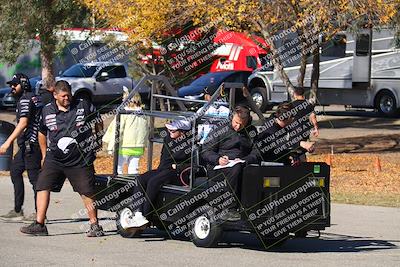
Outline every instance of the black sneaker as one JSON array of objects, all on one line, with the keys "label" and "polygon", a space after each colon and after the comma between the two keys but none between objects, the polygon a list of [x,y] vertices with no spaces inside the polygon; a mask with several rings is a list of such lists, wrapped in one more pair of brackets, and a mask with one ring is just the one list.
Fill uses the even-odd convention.
[{"label": "black sneaker", "polygon": [[20,230],[23,233],[38,236],[46,236],[48,235],[48,231],[46,225],[42,225],[35,221],[32,224],[21,227]]},{"label": "black sneaker", "polygon": [[97,223],[95,223],[90,225],[90,229],[86,232],[87,237],[97,237],[104,236],[104,232],[102,226],[101,226]]}]

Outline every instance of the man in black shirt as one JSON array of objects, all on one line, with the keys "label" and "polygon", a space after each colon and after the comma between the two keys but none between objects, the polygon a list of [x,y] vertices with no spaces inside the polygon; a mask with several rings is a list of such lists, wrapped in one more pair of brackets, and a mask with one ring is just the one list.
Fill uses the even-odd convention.
[{"label": "man in black shirt", "polygon": [[[244,106],[238,106],[233,110],[232,118],[226,125],[216,128],[210,132],[203,146],[202,158],[208,164],[208,173],[209,179],[219,179],[223,178],[227,180],[228,184],[227,191],[230,191],[240,197],[240,187],[243,168],[248,164],[257,163],[257,155],[251,154],[253,147],[253,140],[257,132],[255,127],[251,125],[251,119],[250,110]],[[236,220],[240,219],[240,215],[236,211],[236,203],[233,203],[226,220]],[[230,164],[237,163],[228,168],[227,165]],[[217,165],[221,169],[214,170]]]},{"label": "man in black shirt", "polygon": [[318,137],[319,131],[317,121],[316,114],[314,110],[314,104],[304,98],[304,87],[296,87],[294,90],[294,96],[295,100],[291,103],[292,105],[292,109],[294,112],[294,121],[298,122],[303,126],[307,127],[308,131],[312,132],[313,136]]},{"label": "man in black shirt", "polygon": [[293,123],[293,118],[296,113],[291,103],[281,103],[278,107],[275,113],[270,118],[266,120],[260,128],[255,144],[255,150],[250,154],[257,154],[261,161],[283,163],[286,165],[298,165],[300,156],[306,151],[310,152],[314,151],[314,142],[305,141],[305,136],[310,133],[307,131],[303,131],[303,126]]},{"label": "man in black shirt", "polygon": [[[46,214],[49,203],[50,191],[59,191],[66,177],[68,178],[74,190],[80,194],[86,207],[91,224],[87,236],[92,237],[104,235],[101,225],[100,227],[97,220],[97,211],[94,205],[94,201],[93,197],[95,193],[94,182],[94,171],[93,162],[95,158],[95,151],[100,144],[97,140],[101,140],[102,134],[102,121],[95,109],[93,105],[81,99],[71,103],[71,86],[65,81],[58,81],[55,87],[55,91],[54,95],[55,101],[48,104],[43,108],[39,137],[39,142],[42,152],[45,157],[42,159],[43,165],[37,184],[37,189],[38,193],[37,202],[38,209],[36,221],[29,225],[21,228],[21,232],[34,235],[48,235],[47,228],[44,224]],[[94,124],[96,133],[93,133],[92,124]]]},{"label": "man in black shirt", "polygon": [[36,192],[35,188],[39,173],[40,167],[41,152],[38,143],[38,131],[41,106],[40,99],[33,94],[31,88],[28,77],[21,73],[14,75],[12,80],[6,83],[12,87],[12,93],[18,100],[16,111],[16,119],[17,123],[16,128],[0,148],[0,154],[5,154],[16,138],[19,149],[13,159],[10,170],[10,174],[14,187],[14,199],[15,197],[14,209],[7,214],[1,216],[2,219],[15,221],[23,219],[23,212],[22,207],[24,200],[24,191],[23,172],[27,169],[28,176],[34,192],[34,197],[36,201]]}]

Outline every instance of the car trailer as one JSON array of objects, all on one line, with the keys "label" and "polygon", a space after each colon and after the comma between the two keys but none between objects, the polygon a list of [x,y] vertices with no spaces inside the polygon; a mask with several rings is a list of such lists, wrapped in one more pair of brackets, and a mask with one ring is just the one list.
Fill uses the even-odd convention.
[{"label": "car trailer", "polygon": [[[200,156],[202,147],[197,140],[197,127],[203,123],[218,122],[218,118],[203,115],[198,117],[195,112],[188,111],[184,105],[185,101],[196,102],[204,105],[204,109],[208,108],[225,90],[229,88],[229,102],[220,102],[233,108],[235,101],[236,91],[243,88],[243,84],[225,83],[212,95],[210,102],[177,97],[167,79],[161,76],[145,76],[132,91],[127,99],[116,111],[116,121],[119,126],[120,114],[139,114],[123,108],[137,89],[148,80],[163,82],[172,96],[158,95],[151,92],[150,110],[143,110],[140,114],[150,117],[148,155],[148,169],[151,169],[153,154],[153,143],[163,143],[160,133],[155,127],[154,118],[177,119],[187,118],[192,122],[191,151],[190,167],[186,170],[186,175],[180,174],[181,184],[167,184],[162,187],[154,204],[154,211],[148,218],[152,225],[161,230],[165,230],[171,239],[189,238],[198,247],[212,247],[217,245],[224,231],[241,231],[253,233],[261,240],[265,248],[278,245],[292,237],[304,237],[311,230],[323,230],[330,225],[330,168],[327,164],[306,162],[294,167],[264,162],[260,165],[250,165],[244,168],[240,196],[235,195],[229,191],[223,190],[227,185],[223,177],[209,178]],[[136,197],[133,193],[133,186],[140,186],[136,179],[137,175],[122,175],[117,173],[119,127],[116,126],[113,175],[96,174],[96,208],[109,211],[116,212],[116,224],[118,233],[124,237],[138,237],[143,229],[133,228],[125,229],[121,227],[120,221],[134,213],[133,203]],[[181,111],[163,112],[155,110],[155,102],[158,97],[177,101]],[[236,202],[240,208],[240,221],[230,221],[226,218],[227,208]],[[244,89],[243,94],[249,105],[258,114],[260,121],[264,119],[252,100]]]}]

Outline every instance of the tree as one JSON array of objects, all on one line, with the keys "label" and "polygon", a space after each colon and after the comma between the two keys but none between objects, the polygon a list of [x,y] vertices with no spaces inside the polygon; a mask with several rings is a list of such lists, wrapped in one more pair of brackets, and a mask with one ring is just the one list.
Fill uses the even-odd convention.
[{"label": "tree", "polygon": [[0,59],[9,63],[14,63],[18,57],[33,47],[35,42],[33,40],[38,39],[40,43],[40,53],[42,72],[43,85],[46,87],[52,86],[54,82],[53,63],[56,52],[59,51],[60,45],[66,42],[55,35],[57,31],[67,27],[88,26],[88,12],[83,6],[74,0],[11,0],[3,3],[0,7]]},{"label": "tree", "polygon": [[[194,16],[183,1],[157,0],[153,1],[141,0],[104,0],[100,1],[94,0],[82,0],[87,6],[97,17],[106,21],[109,27],[115,27],[126,32],[129,38],[129,46],[135,49],[130,49],[131,53],[131,64],[143,74],[148,74],[155,75],[162,74],[168,76],[177,84],[180,84],[185,78],[206,66],[210,62],[207,60],[199,62],[195,60],[184,60],[196,52],[189,48],[195,46],[200,49],[204,46],[201,42],[202,39],[209,38],[214,29],[211,27],[205,31],[197,33],[193,23]],[[154,89],[158,94],[162,93],[162,85],[158,82],[151,82]],[[161,111],[165,109],[164,101],[160,98],[160,105]],[[143,56],[148,59],[144,63]],[[189,68],[191,71],[184,71]]]},{"label": "tree", "polygon": [[[279,47],[276,47],[276,41],[286,37],[290,32],[298,35],[300,49],[295,53],[300,55],[300,66],[297,84],[303,87],[306,69],[307,57],[313,57],[312,85],[311,95],[315,100],[319,76],[319,53],[321,41],[327,42],[338,32],[352,27],[357,28],[364,23],[387,23],[396,13],[395,3],[400,0],[323,0],[319,1],[309,0],[190,0],[183,1],[159,0],[154,1],[140,0],[136,1],[108,0],[83,0],[90,8],[98,13],[100,17],[108,21],[111,25],[126,29],[133,43],[143,40],[161,42],[162,34],[172,29],[181,27],[190,21],[199,27],[211,23],[220,29],[243,31],[248,33],[261,35],[268,42],[271,61],[291,95],[293,95],[294,86],[284,69],[286,59]],[[289,55],[295,57],[298,55]]]}]

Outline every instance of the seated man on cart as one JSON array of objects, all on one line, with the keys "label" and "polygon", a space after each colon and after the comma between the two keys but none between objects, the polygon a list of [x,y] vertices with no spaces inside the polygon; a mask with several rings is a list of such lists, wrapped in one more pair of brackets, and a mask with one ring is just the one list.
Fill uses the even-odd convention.
[{"label": "seated man on cart", "polygon": [[303,130],[302,124],[293,123],[294,114],[291,103],[281,103],[278,107],[275,113],[267,120],[263,124],[260,128],[255,144],[256,152],[253,151],[252,154],[258,154],[261,160],[267,162],[277,162],[294,166],[300,164],[300,159],[305,152],[314,152],[314,142],[306,141],[305,136],[309,136],[309,132]]},{"label": "seated man on cart", "polygon": [[136,209],[135,213],[126,220],[121,221],[121,226],[125,229],[135,227],[142,227],[149,223],[148,217],[153,211],[154,203],[161,187],[165,184],[174,182],[174,180],[178,179],[178,175],[185,167],[189,163],[190,166],[191,149],[187,149],[191,144],[191,123],[186,120],[176,120],[165,125],[168,133],[166,133],[163,141],[163,145],[161,153],[160,163],[157,169],[149,171],[137,177],[138,184],[134,187],[133,194],[135,197],[139,193],[142,197],[134,202],[140,203],[133,209]]},{"label": "seated man on cart", "polygon": [[[230,190],[238,196],[240,196],[239,187],[243,169],[247,164],[257,163],[257,155],[253,153],[251,154],[253,146],[253,138],[257,132],[255,127],[251,125],[251,119],[250,110],[244,106],[237,106],[233,111],[231,121],[222,127],[219,127],[211,131],[203,147],[202,158],[207,163],[209,171],[208,176],[209,180],[225,178],[229,184],[226,190]],[[228,214],[229,220],[237,220],[241,217],[236,210],[236,207],[232,206]]]}]

